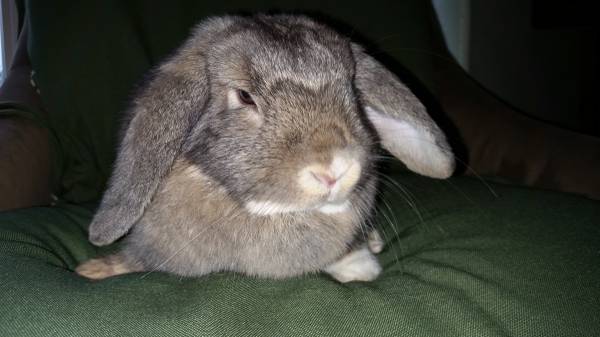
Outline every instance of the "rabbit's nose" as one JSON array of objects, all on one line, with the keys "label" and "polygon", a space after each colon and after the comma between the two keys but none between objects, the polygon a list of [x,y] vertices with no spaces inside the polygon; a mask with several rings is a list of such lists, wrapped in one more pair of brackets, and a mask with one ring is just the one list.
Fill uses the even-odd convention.
[{"label": "rabbit's nose", "polygon": [[321,183],[326,187],[331,189],[336,183],[338,179],[332,176],[331,174],[327,173],[323,173],[315,172],[311,171],[311,173],[315,179]]},{"label": "rabbit's nose", "polygon": [[329,163],[316,163],[307,166],[300,170],[298,182],[303,191],[309,195],[322,197],[326,195],[332,199],[337,199],[346,195],[358,181],[361,173],[361,163],[349,151],[337,151]]}]

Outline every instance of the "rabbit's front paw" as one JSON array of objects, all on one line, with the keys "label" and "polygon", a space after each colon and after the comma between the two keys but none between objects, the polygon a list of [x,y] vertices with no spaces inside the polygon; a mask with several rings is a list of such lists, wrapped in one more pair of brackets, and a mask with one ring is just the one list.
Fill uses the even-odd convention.
[{"label": "rabbit's front paw", "polygon": [[342,283],[354,281],[374,281],[380,273],[382,269],[376,258],[366,246],[357,250],[353,251],[346,255],[336,262],[324,269],[324,271],[328,273],[337,280]]}]

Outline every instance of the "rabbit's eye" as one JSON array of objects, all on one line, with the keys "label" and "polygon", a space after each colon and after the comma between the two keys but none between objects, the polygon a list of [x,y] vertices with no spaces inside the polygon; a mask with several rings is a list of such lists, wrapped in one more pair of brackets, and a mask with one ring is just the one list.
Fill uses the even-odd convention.
[{"label": "rabbit's eye", "polygon": [[237,90],[238,92],[238,97],[241,102],[248,105],[255,105],[255,103],[251,96],[247,91],[241,90]]}]

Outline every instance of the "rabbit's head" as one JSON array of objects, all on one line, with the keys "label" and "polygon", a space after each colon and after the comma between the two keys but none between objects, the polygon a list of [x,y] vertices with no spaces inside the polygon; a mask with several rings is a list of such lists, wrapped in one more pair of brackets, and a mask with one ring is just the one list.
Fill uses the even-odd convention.
[{"label": "rabbit's head", "polygon": [[130,123],[125,134],[111,181],[100,208],[90,228],[90,239],[97,244],[108,244],[125,233],[139,218],[176,158],[183,157],[214,179],[250,212],[261,215],[343,207],[351,193],[361,193],[360,183],[373,178],[374,154],[377,141],[412,170],[436,178],[448,177],[453,172],[453,156],[442,133],[427,114],[424,107],[402,82],[354,43],[327,27],[302,16],[259,16],[249,17],[224,17],[209,19],[198,26],[193,35],[175,55],[158,69],[155,77],[135,102]]},{"label": "rabbit's head", "polygon": [[221,184],[250,211],[261,214],[298,211],[322,206],[327,203],[342,204],[358,181],[370,171],[373,140],[360,116],[361,112],[354,86],[355,64],[350,42],[327,28],[296,17],[260,17],[249,21],[220,40],[218,48],[207,51],[207,71],[211,86],[211,95],[208,105],[188,139],[189,147],[184,156]]}]

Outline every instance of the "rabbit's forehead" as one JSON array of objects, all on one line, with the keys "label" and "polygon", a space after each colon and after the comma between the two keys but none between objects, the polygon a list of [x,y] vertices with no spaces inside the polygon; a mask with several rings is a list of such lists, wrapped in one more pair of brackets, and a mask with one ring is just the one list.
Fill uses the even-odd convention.
[{"label": "rabbit's forehead", "polygon": [[227,67],[226,71],[235,71],[237,76],[247,77],[269,82],[275,82],[286,79],[303,81],[306,85],[315,86],[341,78],[350,78],[354,70],[353,59],[348,41],[344,39],[321,38],[318,34],[300,33],[285,37],[252,30],[239,32],[230,37],[228,43],[222,43],[223,48],[219,48],[219,52],[213,55],[213,62]]},{"label": "rabbit's forehead", "polygon": [[250,61],[247,68],[252,77],[259,79],[266,84],[287,81],[295,82],[310,87],[316,88],[341,79],[346,79],[350,77],[349,70],[340,58],[333,54],[328,50],[319,46],[301,49],[297,48],[289,48],[287,49],[272,47],[267,48],[263,48],[257,53],[251,56]]},{"label": "rabbit's forehead", "polygon": [[262,63],[268,66],[287,66],[295,68],[325,70],[329,68],[336,68],[345,69],[344,64],[350,56],[350,52],[349,43],[344,40],[333,40],[323,38],[321,39],[318,35],[298,35],[295,39],[277,38],[273,39],[268,36],[258,35],[251,58],[258,64]]}]

